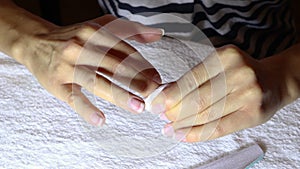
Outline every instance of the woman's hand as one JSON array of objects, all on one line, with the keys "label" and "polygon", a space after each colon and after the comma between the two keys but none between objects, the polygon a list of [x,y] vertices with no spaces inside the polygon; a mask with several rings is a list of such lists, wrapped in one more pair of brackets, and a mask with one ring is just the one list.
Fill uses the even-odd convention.
[{"label": "woman's hand", "polygon": [[[96,74],[95,71],[99,71],[117,80],[145,96],[152,92],[158,86],[159,78],[158,72],[132,47],[121,39],[127,34],[120,34],[124,28],[134,31],[137,27],[139,32],[127,32],[137,36],[130,38],[146,42],[160,39],[161,34],[161,30],[157,29],[150,29],[139,24],[120,20],[112,24],[115,32],[118,37],[112,34],[109,29],[105,29],[96,22],[89,22],[68,27],[55,29],[48,34],[41,35],[37,36],[33,43],[35,43],[32,48],[26,51],[26,55],[30,56],[26,62],[29,69],[46,89],[56,97],[66,102],[87,121],[93,124],[103,124],[105,117],[81,92],[82,87],[96,95],[114,104],[134,113],[141,113],[144,108],[144,104],[142,100],[123,89],[113,84],[105,78]],[[144,39],[143,34],[146,34]]]},{"label": "woman's hand", "polygon": [[218,49],[216,53],[206,58],[204,61],[188,72],[176,82],[171,84],[160,93],[155,99],[152,104],[152,111],[156,113],[161,113],[160,118],[172,121],[164,127],[163,132],[166,135],[185,142],[195,142],[218,138],[236,131],[262,124],[272,117],[277,110],[298,97],[296,90],[296,85],[287,85],[287,81],[291,84],[292,81],[287,70],[286,65],[281,56],[276,56],[259,61],[253,59],[244,52],[234,46],[229,45]]},{"label": "woman's hand", "polygon": [[115,85],[102,76],[95,73],[100,72],[105,75],[111,77],[145,96],[152,92],[157,87],[160,82],[160,78],[158,73],[149,62],[148,62],[131,46],[122,39],[130,39],[145,43],[155,41],[160,39],[162,35],[162,30],[144,26],[138,23],[118,19],[110,15],[104,16],[87,22],[65,27],[59,27],[41,19],[16,6],[9,0],[1,1],[0,28],[0,34],[3,39],[0,43],[0,50],[15,58],[19,62],[27,67],[37,79],[41,85],[56,97],[66,102],[81,116],[89,123],[99,126],[104,124],[105,120],[104,114],[88,100],[81,90],[83,88],[96,95],[114,104],[134,113],[139,113],[143,111],[144,107],[144,103],[141,99],[129,92]]}]

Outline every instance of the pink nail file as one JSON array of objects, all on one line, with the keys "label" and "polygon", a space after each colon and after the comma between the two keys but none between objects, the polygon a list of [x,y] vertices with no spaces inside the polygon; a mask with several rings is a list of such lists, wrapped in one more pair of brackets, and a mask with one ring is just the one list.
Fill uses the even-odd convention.
[{"label": "pink nail file", "polygon": [[263,159],[264,155],[264,153],[260,146],[256,144],[238,151],[225,156],[219,159],[207,164],[194,168],[195,169],[248,169],[250,168],[256,163]]}]

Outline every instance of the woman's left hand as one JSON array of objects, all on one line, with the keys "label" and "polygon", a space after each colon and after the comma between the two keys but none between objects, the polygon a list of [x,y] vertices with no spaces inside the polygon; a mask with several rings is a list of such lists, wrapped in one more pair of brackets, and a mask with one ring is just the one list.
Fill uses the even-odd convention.
[{"label": "woman's left hand", "polygon": [[270,119],[278,109],[282,107],[289,102],[291,102],[285,82],[285,74],[283,65],[276,56],[259,61],[253,59],[235,46],[230,45],[217,49],[217,52],[208,57],[201,63],[188,72],[176,82],[172,83],[166,88],[154,99],[152,109],[153,113],[160,113],[160,118],[172,121],[164,127],[163,132],[165,135],[185,142],[195,142],[208,140],[217,138],[245,128],[253,127],[263,123]]}]

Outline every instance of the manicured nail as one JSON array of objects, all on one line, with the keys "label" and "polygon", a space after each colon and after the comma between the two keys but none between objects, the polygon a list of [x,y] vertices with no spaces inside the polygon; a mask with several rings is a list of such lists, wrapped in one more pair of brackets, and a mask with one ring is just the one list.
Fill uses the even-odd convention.
[{"label": "manicured nail", "polygon": [[174,131],[173,127],[169,124],[165,126],[162,130],[162,134],[168,137],[173,137],[174,133]]},{"label": "manicured nail", "polygon": [[174,139],[178,141],[186,142],[186,133],[182,131],[176,131],[174,135]]},{"label": "manicured nail", "polygon": [[139,113],[142,113],[144,111],[145,105],[141,100],[135,97],[134,97],[130,99],[129,104],[130,108],[135,111]]},{"label": "manicured nail", "polygon": [[166,112],[165,111],[165,106],[161,104],[155,104],[157,105],[153,105],[151,108],[151,112],[155,114],[158,114]]},{"label": "manicured nail", "polygon": [[165,121],[169,121],[165,113],[161,113],[159,116],[160,119]]},{"label": "manicured nail", "polygon": [[104,122],[103,118],[96,112],[92,114],[90,118],[90,119],[93,124],[93,125],[98,126],[103,126],[103,122]]}]

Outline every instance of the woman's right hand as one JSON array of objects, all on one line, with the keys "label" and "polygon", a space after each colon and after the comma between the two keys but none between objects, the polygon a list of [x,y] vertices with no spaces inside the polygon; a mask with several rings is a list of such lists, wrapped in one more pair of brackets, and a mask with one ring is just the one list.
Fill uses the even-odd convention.
[{"label": "woman's right hand", "polygon": [[103,113],[87,99],[81,90],[83,88],[96,95],[116,105],[134,113],[141,113],[144,109],[144,102],[140,98],[125,90],[117,86],[102,76],[96,74],[96,71],[100,71],[106,75],[115,78],[132,89],[146,96],[156,89],[160,82],[160,78],[158,73],[149,62],[144,59],[140,53],[122,39],[131,39],[145,43],[155,41],[160,39],[163,33],[160,29],[146,27],[138,23],[118,19],[110,15],[108,15],[87,22],[65,27],[54,26],[46,33],[33,34],[29,36],[24,34],[18,40],[14,54],[24,56],[16,58],[25,58],[19,61],[27,67],[37,79],[43,87],[56,97],[70,105],[74,110],[88,122],[99,127],[105,123],[105,117]]}]

